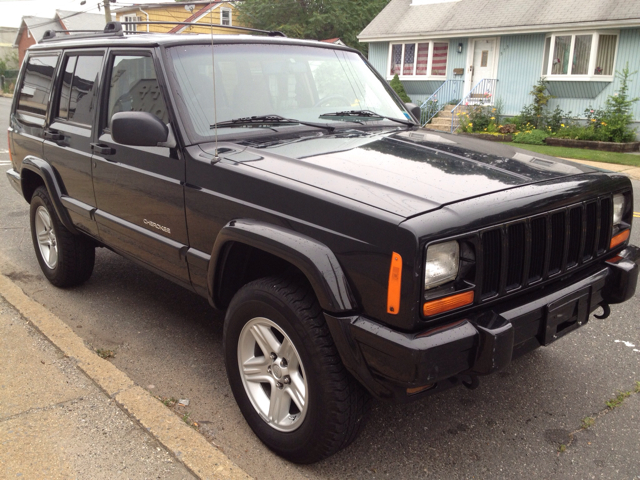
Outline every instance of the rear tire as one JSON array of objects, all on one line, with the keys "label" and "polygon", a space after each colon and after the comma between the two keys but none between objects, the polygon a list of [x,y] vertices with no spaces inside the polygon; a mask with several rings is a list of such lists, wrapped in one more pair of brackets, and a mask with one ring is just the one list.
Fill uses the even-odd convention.
[{"label": "rear tire", "polygon": [[267,277],[250,283],[241,288],[234,297],[226,314],[224,332],[224,347],[227,373],[234,396],[247,422],[262,442],[277,454],[292,462],[306,464],[315,462],[332,455],[352,442],[365,424],[370,402],[370,395],[346,370],[342,363],[314,294],[304,280],[294,277]]},{"label": "rear tire", "polygon": [[83,283],[89,279],[93,271],[95,260],[95,245],[91,239],[82,235],[73,235],[60,221],[50,199],[49,194],[45,187],[40,186],[35,191],[31,199],[30,214],[30,224],[33,243],[36,255],[42,271],[46,278],[54,285],[61,288],[74,286]]}]

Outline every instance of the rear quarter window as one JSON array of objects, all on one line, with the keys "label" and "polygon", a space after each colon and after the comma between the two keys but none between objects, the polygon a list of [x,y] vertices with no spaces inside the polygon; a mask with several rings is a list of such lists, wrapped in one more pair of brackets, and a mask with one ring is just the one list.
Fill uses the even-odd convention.
[{"label": "rear quarter window", "polygon": [[19,95],[17,109],[21,111],[28,112],[34,114],[45,115],[48,107],[53,80],[58,60],[58,55],[30,56],[25,67],[24,78]]}]

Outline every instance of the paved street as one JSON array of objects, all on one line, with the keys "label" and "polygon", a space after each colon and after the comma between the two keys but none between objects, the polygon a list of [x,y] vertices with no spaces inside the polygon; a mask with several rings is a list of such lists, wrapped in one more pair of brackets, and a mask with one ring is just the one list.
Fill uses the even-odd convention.
[{"label": "paved street", "polygon": [[[349,448],[324,461],[310,466],[293,466],[270,453],[252,433],[237,408],[226,379],[222,351],[222,315],[213,311],[205,300],[104,249],[98,249],[94,274],[85,285],[64,291],[51,286],[39,271],[29,232],[27,203],[9,186],[4,173],[8,168],[7,129],[10,99],[0,98],[0,268],[30,296],[54,313],[93,347],[115,351],[113,364],[154,395],[190,399],[188,411],[206,437],[222,448],[229,458],[248,473],[258,479],[307,478],[589,478],[623,479],[640,478],[640,395],[632,394],[619,407],[598,416],[618,391],[630,391],[640,379],[640,296],[624,304],[612,307],[612,316],[605,320],[591,319],[585,327],[546,348],[540,349],[516,361],[498,375],[482,378],[478,390],[454,389],[406,406],[375,402],[370,421],[357,441]],[[579,432],[584,418],[595,417],[595,425]],[[640,244],[640,228],[632,232],[632,243]],[[634,211],[640,211],[640,198],[636,197]],[[636,192],[640,192],[640,182],[633,181]]]}]

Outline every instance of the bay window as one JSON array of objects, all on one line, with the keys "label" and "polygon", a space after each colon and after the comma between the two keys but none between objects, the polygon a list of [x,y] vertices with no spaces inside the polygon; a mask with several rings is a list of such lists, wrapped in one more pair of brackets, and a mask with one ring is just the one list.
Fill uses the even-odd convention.
[{"label": "bay window", "polygon": [[613,80],[618,33],[590,32],[549,34],[545,40],[542,75],[549,80],[582,80],[609,81]]},{"label": "bay window", "polygon": [[389,63],[389,78],[392,78],[396,74],[405,79],[441,78],[446,77],[448,53],[449,46],[448,42],[426,41],[421,42],[411,42],[391,45]]}]

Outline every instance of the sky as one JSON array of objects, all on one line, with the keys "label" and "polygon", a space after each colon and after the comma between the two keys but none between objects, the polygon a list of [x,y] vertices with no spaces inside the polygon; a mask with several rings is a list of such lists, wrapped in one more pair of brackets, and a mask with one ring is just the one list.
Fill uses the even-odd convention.
[{"label": "sky", "polygon": [[[55,10],[86,11],[93,13],[104,13],[103,9],[98,12],[98,3],[102,3],[102,0],[86,0],[86,5],[80,5],[81,0],[0,0],[0,26],[13,27],[19,27],[20,25],[22,16],[35,16],[47,18],[52,18],[55,14]],[[110,5],[112,9],[122,6],[130,5],[133,1],[126,2],[122,0],[118,0]],[[138,0],[134,3],[161,3],[161,0]]]}]

